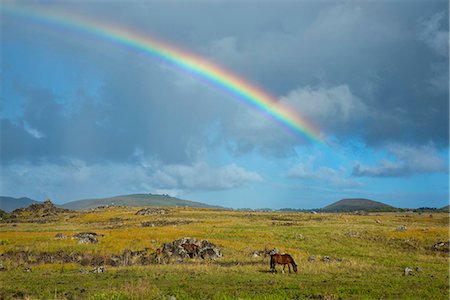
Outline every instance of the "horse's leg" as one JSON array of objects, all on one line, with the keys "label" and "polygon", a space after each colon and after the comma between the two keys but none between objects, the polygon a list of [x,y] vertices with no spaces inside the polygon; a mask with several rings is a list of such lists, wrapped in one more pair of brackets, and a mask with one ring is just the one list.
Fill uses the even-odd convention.
[{"label": "horse's leg", "polygon": [[288,264],[289,273],[291,273],[290,264],[288,262],[287,266]]},{"label": "horse's leg", "polygon": [[283,264],[282,274],[283,273],[284,275],[285,271],[285,268],[286,264]]}]

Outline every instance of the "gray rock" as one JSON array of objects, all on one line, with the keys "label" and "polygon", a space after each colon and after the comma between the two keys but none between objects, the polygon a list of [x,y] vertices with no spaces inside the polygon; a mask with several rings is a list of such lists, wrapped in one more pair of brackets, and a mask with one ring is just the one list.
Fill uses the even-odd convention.
[{"label": "gray rock", "polygon": [[155,208],[144,208],[140,210],[139,210],[134,214],[139,215],[162,215],[166,214],[170,212],[171,211],[167,209]]},{"label": "gray rock", "polygon": [[396,231],[401,231],[399,232],[406,231],[407,230],[407,226],[403,225],[401,225],[397,227]]},{"label": "gray rock", "polygon": [[408,267],[407,266],[404,270],[404,276],[413,275],[413,269]]},{"label": "gray rock", "polygon": [[316,259],[316,257],[314,256],[309,256],[308,259],[309,262],[314,262]]},{"label": "gray rock", "polygon": [[55,239],[59,239],[59,240],[63,239],[67,239],[67,235],[66,235],[62,233],[58,233],[55,235]]},{"label": "gray rock", "polygon": [[162,256],[165,258],[173,258],[179,261],[182,261],[187,258],[193,258],[198,256],[205,260],[207,258],[212,259],[219,258],[223,256],[220,248],[206,240],[199,241],[194,238],[185,237],[180,239],[176,240],[171,243],[164,243],[162,247]]},{"label": "gray rock", "polygon": [[98,234],[94,232],[80,232],[82,233],[78,233],[73,236],[73,239],[78,239],[78,243],[81,244],[93,244],[98,243],[98,239],[97,237],[101,236],[105,236],[102,234]]},{"label": "gray rock", "polygon": [[434,244],[432,249],[435,251],[449,252],[450,247],[449,246],[450,241],[446,241],[448,242],[439,242],[435,244]]},{"label": "gray rock", "polygon": [[304,240],[305,238],[303,234],[299,233],[297,233],[296,235],[295,233],[294,239],[299,240]]},{"label": "gray rock", "polygon": [[330,262],[330,257],[328,256],[323,256],[322,259],[323,262]]},{"label": "gray rock", "polygon": [[98,266],[100,267],[95,268],[90,271],[92,273],[102,273],[106,272],[106,267],[102,266]]}]

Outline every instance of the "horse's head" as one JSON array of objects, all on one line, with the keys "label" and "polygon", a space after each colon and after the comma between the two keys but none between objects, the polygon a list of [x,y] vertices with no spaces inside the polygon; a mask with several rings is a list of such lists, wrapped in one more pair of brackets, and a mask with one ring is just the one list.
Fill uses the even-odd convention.
[{"label": "horse's head", "polygon": [[275,255],[271,255],[270,262],[270,267],[271,269],[275,269],[275,265],[276,263],[275,259]]}]

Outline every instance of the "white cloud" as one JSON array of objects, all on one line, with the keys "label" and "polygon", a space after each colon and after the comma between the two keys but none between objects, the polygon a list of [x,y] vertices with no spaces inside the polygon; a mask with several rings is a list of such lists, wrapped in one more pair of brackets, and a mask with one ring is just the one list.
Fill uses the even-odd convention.
[{"label": "white cloud", "polygon": [[444,12],[440,12],[435,14],[428,19],[422,22],[421,27],[419,34],[419,38],[431,49],[437,54],[446,57],[448,56],[449,42],[449,31],[448,33]]},{"label": "white cloud", "polygon": [[[280,97],[280,104],[286,107],[308,123],[310,123],[321,130],[321,134],[333,133],[336,134],[343,131],[348,131],[356,133],[360,130],[359,122],[368,116],[368,109],[359,97],[355,96],[347,85],[340,85],[328,88],[322,87],[314,88],[307,86],[298,88],[289,92],[286,96]],[[224,125],[227,134],[235,138],[245,150],[245,144],[253,145],[257,145],[264,149],[284,149],[286,152],[286,146],[293,142],[298,144],[299,140],[294,138],[283,129],[260,112],[248,108],[242,109],[233,116],[233,120]]]},{"label": "white cloud", "polygon": [[181,195],[186,192],[194,190],[221,190],[237,188],[251,183],[264,181],[262,176],[255,172],[247,170],[235,164],[231,164],[215,168],[202,161],[191,165],[165,165],[155,160],[143,160],[137,163],[97,163],[91,164],[81,160],[67,159],[65,161],[56,163],[47,161],[36,163],[19,162],[3,166],[0,175],[0,181],[2,185],[0,191],[1,195],[22,196],[26,195],[39,200],[50,198],[58,203],[76,199],[109,196],[129,193],[162,192],[174,195]]},{"label": "white cloud", "polygon": [[242,186],[249,183],[256,182],[260,182],[264,179],[258,173],[247,170],[234,164],[227,165],[219,168],[213,168],[205,163],[200,162],[192,165],[169,165],[163,166],[157,170],[151,180],[160,188],[169,189],[177,188],[180,189],[189,189],[200,190],[198,189],[213,190],[230,189]]},{"label": "white cloud", "polygon": [[300,163],[293,167],[287,172],[287,176],[291,178],[304,179],[311,179],[321,181],[336,187],[348,188],[361,187],[362,183],[359,182],[352,179],[347,176],[345,170],[342,168],[338,169],[334,169],[329,167],[324,167],[324,166],[317,168],[314,167],[314,161],[315,160],[311,159],[304,163]]},{"label": "white cloud", "polygon": [[398,144],[391,144],[386,149],[387,153],[394,157],[393,159],[385,159],[381,160],[374,166],[369,166],[365,165],[360,162],[355,162],[353,169],[353,174],[357,176],[382,177],[389,177],[408,176],[419,173],[439,173],[447,171],[447,165],[443,159],[432,144],[425,145],[417,148]]},{"label": "white cloud", "polygon": [[26,122],[25,121],[23,127],[26,132],[34,138],[36,139],[40,139],[46,136],[45,135],[45,134],[38,130],[39,129],[34,128],[29,124]]},{"label": "white cloud", "polygon": [[320,87],[318,88],[312,88],[308,86],[299,88],[288,93],[287,96],[281,98],[281,101],[290,107],[294,108],[298,113],[318,123],[327,125],[340,126],[352,121],[359,119],[367,114],[367,109],[361,99],[354,95],[347,85],[339,85],[329,88]]}]

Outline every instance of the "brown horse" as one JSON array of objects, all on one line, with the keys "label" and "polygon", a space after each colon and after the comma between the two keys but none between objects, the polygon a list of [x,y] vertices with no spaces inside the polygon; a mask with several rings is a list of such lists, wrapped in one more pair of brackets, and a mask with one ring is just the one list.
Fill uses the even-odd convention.
[{"label": "brown horse", "polygon": [[270,267],[272,271],[276,272],[275,265],[278,264],[282,264],[283,266],[283,271],[282,271],[284,274],[285,266],[288,265],[289,271],[290,272],[291,272],[290,265],[292,265],[294,272],[297,273],[297,266],[292,257],[288,254],[280,254],[276,253],[271,255],[270,263]]}]

